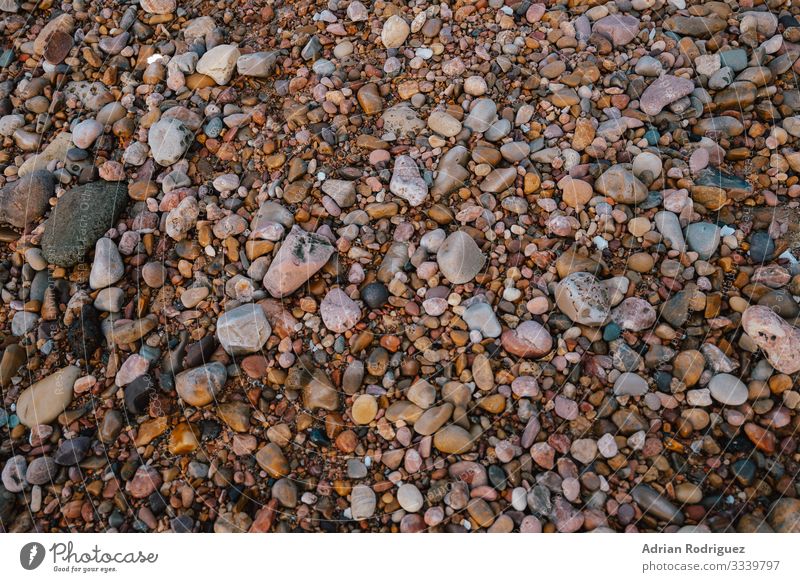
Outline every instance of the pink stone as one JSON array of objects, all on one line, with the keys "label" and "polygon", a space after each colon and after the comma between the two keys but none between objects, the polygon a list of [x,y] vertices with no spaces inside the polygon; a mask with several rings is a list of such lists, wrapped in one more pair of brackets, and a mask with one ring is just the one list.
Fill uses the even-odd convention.
[{"label": "pink stone", "polygon": [[524,517],[520,525],[520,533],[542,533],[542,523],[537,517],[530,515]]},{"label": "pink stone", "polygon": [[328,329],[336,333],[342,333],[351,329],[356,325],[361,317],[361,311],[357,303],[353,300],[340,288],[331,289],[320,304],[320,314],[325,325]]},{"label": "pink stone", "polygon": [[121,163],[109,160],[102,164],[99,169],[99,175],[103,180],[110,181],[123,181],[126,177],[124,169]]},{"label": "pink stone", "polygon": [[671,75],[663,75],[646,88],[642,94],[640,100],[640,107],[642,111],[648,115],[653,116],[657,115],[668,105],[690,94],[694,89],[694,83],[692,80]]},{"label": "pink stone", "polygon": [[274,298],[281,298],[294,292],[322,268],[334,252],[334,247],[330,245],[329,241],[321,236],[307,232],[297,226],[293,226],[272,262],[263,280],[264,287]]},{"label": "pink stone", "polygon": [[531,447],[530,452],[531,456],[536,464],[545,469],[552,469],[554,466],[555,451],[548,443],[540,442],[535,444]]},{"label": "pink stone", "polygon": [[528,421],[521,437],[521,444],[523,448],[527,448],[532,445],[536,437],[541,429],[541,425],[536,416],[534,414]]},{"label": "pink stone", "polygon": [[635,297],[628,297],[621,304],[612,311],[612,319],[623,329],[634,331],[639,331],[650,328],[654,325],[657,315],[656,311],[649,302],[643,299]]},{"label": "pink stone", "polygon": [[539,22],[546,11],[546,6],[543,4],[539,4],[537,3],[530,6],[526,12],[526,18],[528,22],[532,24]]},{"label": "pink stone", "polygon": [[695,174],[708,166],[710,159],[709,151],[704,148],[697,148],[692,154],[689,161],[690,171]]},{"label": "pink stone", "polygon": [[609,38],[615,46],[622,46],[627,44],[633,40],[638,35],[640,22],[637,18],[627,15],[613,14],[600,19],[593,25],[593,32],[601,34]]},{"label": "pink stone", "polygon": [[143,465],[138,468],[133,477],[126,485],[126,490],[130,493],[132,497],[139,499],[146,498],[160,487],[162,483],[162,479],[160,474],[154,467],[147,465]]},{"label": "pink stone", "polygon": [[129,384],[146,373],[149,367],[149,362],[144,358],[137,354],[133,354],[123,363],[116,375],[115,380],[115,384],[121,388]]},{"label": "pink stone", "polygon": [[578,406],[576,402],[561,396],[556,396],[555,401],[555,411],[557,415],[566,420],[575,420],[578,416]]},{"label": "pink stone", "polygon": [[553,348],[553,340],[549,332],[539,323],[532,321],[524,321],[514,330],[508,330],[503,333],[501,337],[501,341],[504,349],[508,352],[519,357],[535,358],[540,357],[548,353]]},{"label": "pink stone", "polygon": [[752,338],[756,345],[764,351],[770,364],[779,371],[786,374],[792,374],[800,370],[800,329],[794,327],[787,322],[768,307],[755,305],[748,307],[742,316],[741,322],[745,332]]},{"label": "pink stone", "polygon": [[521,398],[534,398],[539,395],[539,386],[536,378],[529,376],[521,376],[513,379],[511,386],[512,392],[517,396]]}]

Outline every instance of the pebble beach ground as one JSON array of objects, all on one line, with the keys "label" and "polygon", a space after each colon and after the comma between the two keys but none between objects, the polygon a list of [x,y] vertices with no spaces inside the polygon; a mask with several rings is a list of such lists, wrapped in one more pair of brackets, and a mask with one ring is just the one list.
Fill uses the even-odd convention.
[{"label": "pebble beach ground", "polygon": [[313,1],[0,1],[0,531],[15,532],[579,532],[800,532],[800,264],[800,4],[791,1],[601,0]]}]

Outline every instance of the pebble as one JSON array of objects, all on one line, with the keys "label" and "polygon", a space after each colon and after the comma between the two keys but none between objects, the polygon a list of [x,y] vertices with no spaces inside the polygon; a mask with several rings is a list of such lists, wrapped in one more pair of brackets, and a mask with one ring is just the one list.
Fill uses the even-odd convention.
[{"label": "pebble", "polygon": [[200,367],[184,371],[178,374],[175,379],[175,387],[180,398],[189,405],[200,407],[211,403],[224,385],[227,378],[227,372],[224,365],[217,362],[211,362]]},{"label": "pebble", "polygon": [[257,304],[244,304],[222,314],[217,322],[217,339],[225,351],[232,355],[240,355],[252,353],[260,350],[267,341],[272,331],[271,327],[263,310]]},{"label": "pebble", "polygon": [[438,250],[436,257],[439,268],[445,277],[453,284],[459,284],[468,282],[475,278],[484,266],[486,260],[473,238],[463,231],[457,230],[447,237]]},{"label": "pebble", "polygon": [[748,395],[747,387],[735,376],[723,373],[715,375],[709,383],[709,387],[711,395],[716,401],[728,406],[738,406],[746,402]]},{"label": "pebble", "polygon": [[[173,0],[143,0],[118,11],[84,3],[53,12],[7,0],[2,26],[20,40],[0,53],[6,76],[0,86],[0,222],[0,320],[6,322],[0,353],[0,384],[8,400],[0,414],[3,484],[0,488],[0,521],[16,530],[145,531],[476,531],[501,532],[788,531],[794,528],[793,436],[800,399],[791,379],[799,370],[796,244],[800,162],[800,98],[791,81],[799,36],[796,9],[677,0],[598,3],[467,2],[462,4],[330,2],[314,10],[291,1],[277,6],[180,6]],[[194,511],[201,500],[214,500],[212,511]]]}]

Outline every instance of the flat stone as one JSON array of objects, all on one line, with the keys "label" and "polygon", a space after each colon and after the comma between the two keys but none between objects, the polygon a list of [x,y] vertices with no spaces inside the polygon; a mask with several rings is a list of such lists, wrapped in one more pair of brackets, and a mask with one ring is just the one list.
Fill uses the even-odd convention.
[{"label": "flat stone", "polygon": [[294,225],[289,234],[283,242],[280,249],[270,265],[263,282],[266,289],[273,297],[279,298],[289,295],[295,291],[323,267],[335,250],[328,240],[316,234],[307,232]]},{"label": "flat stone", "polygon": [[716,401],[728,406],[738,406],[747,401],[748,393],[747,386],[735,376],[723,373],[715,375],[708,384],[711,395]]},{"label": "flat stone", "polygon": [[20,394],[17,400],[16,411],[21,423],[28,427],[32,427],[42,424],[48,424],[55,420],[71,404],[73,397],[73,386],[75,382],[81,375],[81,370],[76,366],[67,366],[35,383]]},{"label": "flat stone", "polygon": [[485,263],[486,259],[472,237],[465,232],[460,230],[452,233],[447,237],[437,253],[437,262],[440,270],[452,284],[460,284],[469,282],[480,272]]},{"label": "flat stone", "polygon": [[0,189],[0,222],[6,223],[20,229],[29,224],[34,223],[44,216],[49,207],[49,199],[55,195],[55,185],[52,174],[45,170],[38,170],[32,172]]},{"label": "flat stone", "polygon": [[248,303],[235,308],[222,314],[217,321],[216,336],[225,351],[232,355],[240,355],[252,353],[261,349],[267,341],[272,331],[271,327],[261,307],[252,303]]},{"label": "flat stone", "polygon": [[70,267],[82,261],[88,251],[105,232],[116,224],[118,218],[127,204],[127,186],[122,182],[111,182],[97,181],[73,188],[63,195],[47,220],[44,224],[44,234],[42,238],[42,250],[47,262],[66,267]]},{"label": "flat stone", "polygon": [[694,84],[692,80],[671,75],[664,75],[649,85],[642,94],[640,100],[640,104],[642,111],[651,116],[657,115],[667,106],[690,94],[694,89]]},{"label": "flat stone", "polygon": [[227,371],[224,365],[218,362],[211,362],[203,366],[179,373],[175,378],[175,384],[178,395],[190,406],[202,407],[212,402],[216,396],[223,388],[227,379]]},{"label": "flat stone", "polygon": [[411,206],[415,207],[421,205],[428,198],[428,188],[426,182],[421,176],[416,161],[409,156],[404,155],[396,157],[392,177],[390,183],[390,191],[397,196],[407,201]]}]

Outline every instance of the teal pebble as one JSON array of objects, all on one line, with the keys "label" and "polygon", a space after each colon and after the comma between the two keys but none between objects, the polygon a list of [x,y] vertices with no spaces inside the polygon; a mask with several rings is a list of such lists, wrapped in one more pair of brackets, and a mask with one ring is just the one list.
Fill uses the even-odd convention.
[{"label": "teal pebble", "polygon": [[611,322],[604,328],[603,337],[604,341],[612,341],[618,339],[620,336],[622,331],[618,324]]}]

